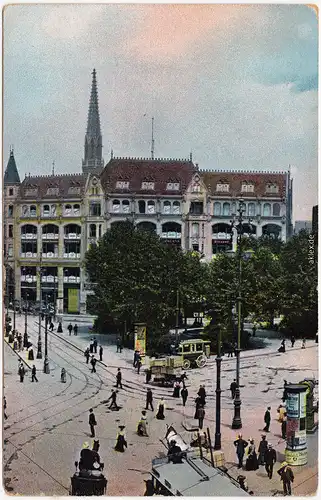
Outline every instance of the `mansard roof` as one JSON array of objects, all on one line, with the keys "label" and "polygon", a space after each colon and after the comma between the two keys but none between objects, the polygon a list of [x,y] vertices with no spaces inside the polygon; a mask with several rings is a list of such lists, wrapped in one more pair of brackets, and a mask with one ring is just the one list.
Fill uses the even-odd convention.
[{"label": "mansard roof", "polygon": [[[119,193],[125,192],[147,194],[167,195],[184,193],[193,175],[198,170],[191,160],[183,159],[167,159],[129,158],[112,158],[106,166],[101,176],[101,183],[106,192]],[[129,189],[120,189],[116,187],[117,181],[129,181]],[[167,191],[167,183],[179,183],[179,190],[175,191]],[[154,189],[147,190],[142,188],[142,182],[154,182]]]},{"label": "mansard roof", "polygon": [[5,171],[4,178],[4,185],[13,184],[20,184],[20,179],[15,160],[13,150],[11,150],[7,166]]},{"label": "mansard roof", "polygon": [[[199,172],[202,179],[209,192],[213,196],[217,196],[226,197],[226,195],[234,197],[238,197],[243,196],[256,198],[257,196],[266,197],[275,197],[275,194],[266,193],[266,186],[269,184],[274,184],[279,187],[278,196],[285,196],[286,192],[286,182],[287,172],[267,171],[210,171],[204,170]],[[254,192],[250,192],[242,193],[241,188],[243,183],[254,184]],[[216,186],[221,183],[224,184],[229,183],[229,193],[216,191]]]},{"label": "mansard roof", "polygon": [[[83,195],[87,176],[82,174],[64,174],[60,175],[36,176],[29,176],[24,179],[20,187],[20,199],[53,199],[62,198],[68,200],[68,198],[81,198]],[[48,188],[59,188],[59,194],[47,194]],[[32,191],[28,195],[28,190],[35,190],[36,188],[37,190],[36,194],[32,194]],[[74,189],[69,192],[70,188],[80,188],[79,193]]]}]

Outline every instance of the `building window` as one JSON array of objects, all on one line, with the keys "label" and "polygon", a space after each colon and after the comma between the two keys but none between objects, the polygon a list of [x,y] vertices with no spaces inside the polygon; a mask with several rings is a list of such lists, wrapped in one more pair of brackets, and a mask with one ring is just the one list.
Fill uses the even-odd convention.
[{"label": "building window", "polygon": [[68,193],[69,194],[76,194],[76,195],[80,194],[80,187],[72,186],[70,188],[69,186]]},{"label": "building window", "polygon": [[219,192],[228,192],[229,190],[229,184],[225,183],[218,183],[216,186],[216,191]]},{"label": "building window", "polygon": [[192,187],[192,191],[193,193],[197,193],[201,192],[201,189],[200,182],[196,180],[193,184]]},{"label": "building window", "polygon": [[14,225],[10,224],[8,226],[8,237],[11,238],[13,237],[13,226]]},{"label": "building window", "polygon": [[230,204],[228,203],[223,203],[223,215],[225,216],[229,216],[230,214]]},{"label": "building window", "polygon": [[36,206],[32,205],[30,207],[30,216],[35,216],[37,215],[37,211]]},{"label": "building window", "polygon": [[152,214],[156,213],[155,212],[155,202],[150,200],[150,201],[147,202],[147,213]]},{"label": "building window", "polygon": [[102,233],[102,224],[99,224],[99,239],[101,237]]},{"label": "building window", "polygon": [[217,202],[215,202],[214,205],[214,215],[216,216],[220,216],[221,214],[221,203]]},{"label": "building window", "polygon": [[47,189],[46,195],[54,195],[58,196],[59,194],[59,188],[57,187],[51,187]]},{"label": "building window", "polygon": [[14,191],[13,188],[9,188],[9,196],[13,196],[14,195]]},{"label": "building window", "polygon": [[156,183],[152,182],[142,182],[142,184],[141,189],[144,190],[154,190],[154,184]]},{"label": "building window", "polygon": [[118,200],[113,200],[112,204],[112,208],[114,213],[119,213],[120,211],[120,201]]},{"label": "building window", "polygon": [[129,181],[117,181],[116,184],[116,189],[128,189],[129,187]]},{"label": "building window", "polygon": [[180,187],[180,184],[176,182],[176,183],[169,182],[171,183],[167,183],[167,187],[166,189],[170,191],[178,191]]},{"label": "building window", "polygon": [[70,215],[72,211],[72,206],[70,204],[66,204],[68,205],[65,205],[64,212],[64,214],[68,216],[69,215]]},{"label": "building window", "polygon": [[43,208],[43,215],[45,216],[49,216],[50,214],[50,206],[48,205],[44,205]]},{"label": "building window", "polygon": [[11,257],[13,256],[13,247],[14,246],[10,245],[8,247],[8,256]]},{"label": "building window", "polygon": [[180,202],[178,201],[174,201],[173,204],[173,214],[177,215],[180,214]]},{"label": "building window", "polygon": [[91,190],[91,195],[97,195],[99,194],[98,187],[92,187]]},{"label": "building window", "polygon": [[248,206],[248,215],[251,216],[255,216],[255,203],[249,203]]},{"label": "building window", "polygon": [[271,205],[269,203],[265,203],[263,206],[263,216],[267,217],[271,216]]},{"label": "building window", "polygon": [[197,223],[193,223],[192,226],[192,236],[193,238],[197,238],[199,235],[199,224]]},{"label": "building window", "polygon": [[90,224],[90,237],[96,238],[96,225],[94,224]]},{"label": "building window", "polygon": [[101,207],[100,203],[91,203],[90,206],[90,215],[93,216],[101,216]]},{"label": "building window", "polygon": [[169,201],[165,201],[163,204],[163,213],[166,214],[170,214],[171,212],[171,203]]},{"label": "building window", "polygon": [[273,194],[277,194],[279,191],[279,186],[275,184],[267,184],[266,187],[266,193]]},{"label": "building window", "polygon": [[8,210],[8,217],[13,217],[13,205],[9,205]]},{"label": "building window", "polygon": [[280,204],[278,203],[274,203],[273,206],[273,216],[280,216]]},{"label": "building window", "polygon": [[191,202],[190,207],[190,214],[195,215],[202,215],[203,213],[203,202]]},{"label": "building window", "polygon": [[241,192],[245,192],[248,193],[246,192],[253,193],[254,191],[254,184],[250,183],[243,182],[241,186]]},{"label": "building window", "polygon": [[146,204],[144,200],[140,200],[139,199],[138,204],[139,213],[144,214],[146,213]]},{"label": "building window", "polygon": [[25,196],[37,196],[38,192],[38,188],[29,188],[25,189]]},{"label": "building window", "polygon": [[80,206],[79,204],[74,204],[73,207],[74,216],[75,214],[76,216],[80,214]]},{"label": "building window", "polygon": [[127,200],[123,200],[122,203],[122,212],[125,213],[129,213],[130,211],[130,202]]}]

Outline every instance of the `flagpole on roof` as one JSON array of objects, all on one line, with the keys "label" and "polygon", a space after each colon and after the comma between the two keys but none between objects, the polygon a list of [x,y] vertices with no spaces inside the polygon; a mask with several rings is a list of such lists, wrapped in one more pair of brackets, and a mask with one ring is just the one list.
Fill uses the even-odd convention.
[{"label": "flagpole on roof", "polygon": [[154,117],[152,117],[152,128],[151,145],[151,159],[154,159]]}]

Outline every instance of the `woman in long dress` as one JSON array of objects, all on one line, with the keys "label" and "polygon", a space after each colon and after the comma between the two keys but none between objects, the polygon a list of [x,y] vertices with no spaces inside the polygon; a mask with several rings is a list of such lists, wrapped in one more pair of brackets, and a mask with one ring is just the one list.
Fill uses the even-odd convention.
[{"label": "woman in long dress", "polygon": [[256,470],[258,469],[258,462],[254,440],[250,437],[249,444],[250,442],[248,449],[248,456],[246,462],[246,469],[247,471]]},{"label": "woman in long dress", "polygon": [[122,454],[125,450],[125,446],[127,449],[127,442],[125,438],[125,435],[124,430],[125,426],[119,426],[119,430],[120,429],[117,436],[116,444],[114,448],[115,451],[122,452]]},{"label": "woman in long dress", "polygon": [[176,381],[174,384],[173,395],[173,397],[178,398],[180,397],[180,382]]},{"label": "woman in long dress", "polygon": [[158,420],[162,420],[165,419],[164,411],[165,407],[165,403],[162,397],[158,405],[158,411],[156,415],[156,417]]},{"label": "woman in long dress", "polygon": [[137,434],[141,436],[145,436],[148,437],[147,428],[147,422],[146,411],[142,411],[142,415],[137,427]]}]

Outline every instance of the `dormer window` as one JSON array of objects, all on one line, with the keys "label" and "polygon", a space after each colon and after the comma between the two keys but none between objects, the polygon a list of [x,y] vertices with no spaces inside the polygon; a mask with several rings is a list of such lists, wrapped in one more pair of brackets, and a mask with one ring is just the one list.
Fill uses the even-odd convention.
[{"label": "dormer window", "polygon": [[241,188],[241,192],[249,193],[253,193],[254,191],[254,184],[250,183],[243,182]]},{"label": "dormer window", "polygon": [[25,191],[25,196],[37,196],[38,192],[38,188],[26,188]]},{"label": "dormer window", "polygon": [[129,181],[117,181],[116,184],[116,189],[128,189],[129,187]]},{"label": "dormer window", "polygon": [[57,187],[49,187],[47,190],[46,195],[54,195],[58,196],[59,194],[59,188]]},{"label": "dormer window", "polygon": [[72,186],[70,188],[69,186],[68,193],[69,194],[73,194],[77,195],[80,194],[80,187]]},{"label": "dormer window", "polygon": [[219,192],[229,192],[229,184],[227,183],[218,183],[216,186],[216,191]]},{"label": "dormer window", "polygon": [[177,182],[169,182],[168,184],[167,182],[167,186],[166,189],[170,191],[178,191],[180,188],[180,184]]},{"label": "dormer window", "polygon": [[154,187],[155,183],[153,182],[148,182],[144,181],[143,183],[142,181],[141,189],[144,190],[154,190]]},{"label": "dormer window", "polygon": [[270,183],[266,185],[266,193],[273,194],[277,194],[279,191],[279,186],[276,184]]}]

